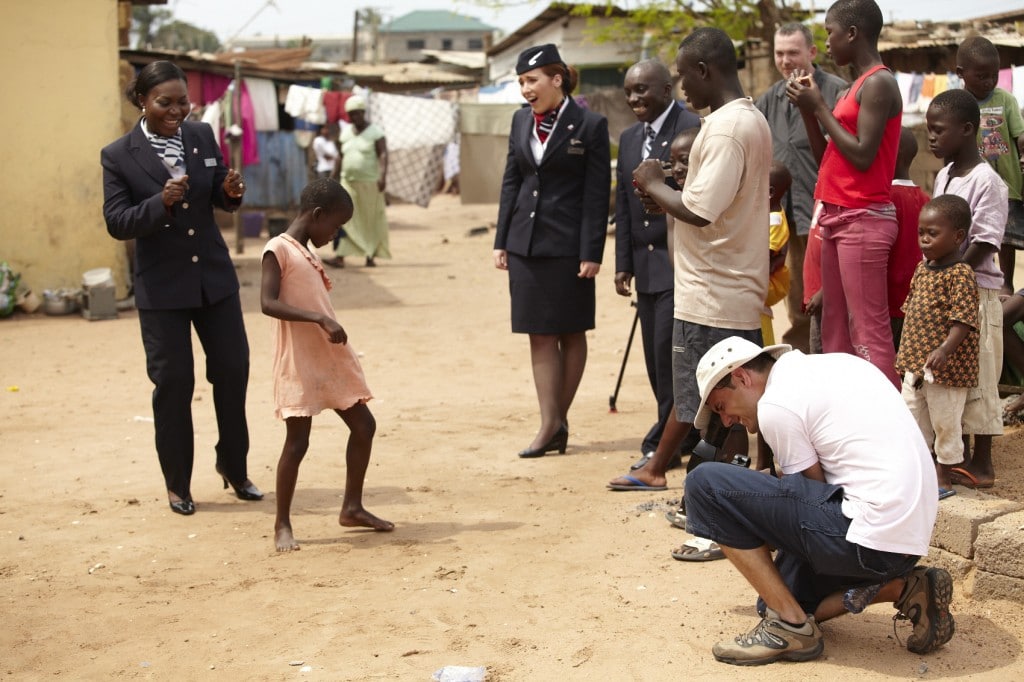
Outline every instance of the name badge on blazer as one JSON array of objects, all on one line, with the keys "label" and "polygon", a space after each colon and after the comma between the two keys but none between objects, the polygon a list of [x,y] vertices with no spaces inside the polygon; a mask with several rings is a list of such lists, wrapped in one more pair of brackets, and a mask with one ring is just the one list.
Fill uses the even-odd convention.
[{"label": "name badge on blazer", "polygon": [[207,167],[214,167],[216,164],[216,159],[214,158],[205,158],[204,161],[204,166]]},{"label": "name badge on blazer", "polygon": [[585,150],[582,140],[575,138],[571,138],[569,141],[569,146],[567,151],[569,154],[580,155],[585,154]]}]

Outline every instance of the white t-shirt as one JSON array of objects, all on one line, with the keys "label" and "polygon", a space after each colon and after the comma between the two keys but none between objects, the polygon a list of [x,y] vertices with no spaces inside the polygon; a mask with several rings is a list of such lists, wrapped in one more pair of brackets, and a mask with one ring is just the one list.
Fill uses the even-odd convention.
[{"label": "white t-shirt", "polygon": [[780,357],[769,374],[765,391],[758,404],[759,428],[784,475],[798,474],[818,462],[828,483],[843,487],[842,512],[851,521],[846,540],[872,549],[919,556],[927,555],[938,508],[937,483],[934,465],[919,428],[901,396],[879,369],[857,356],[841,353],[810,355],[793,350]]},{"label": "white t-shirt", "polygon": [[676,220],[673,232],[675,291],[674,318],[711,327],[742,330],[758,329],[768,287],[769,265],[768,239],[763,238],[769,215],[769,174],[772,157],[771,133],[763,115],[746,97],[729,102],[705,117],[691,149],[689,170],[682,196],[683,205],[691,212],[709,221],[708,225],[700,227]]},{"label": "white t-shirt", "polygon": [[328,138],[318,135],[313,142],[313,148],[316,158],[316,171],[319,173],[326,171],[332,171],[339,154],[336,144]]},{"label": "white t-shirt", "polygon": [[972,224],[966,240],[961,244],[961,256],[971,243],[981,242],[995,246],[997,251],[974,271],[979,288],[1001,289],[1004,279],[998,263],[998,249],[1001,247],[1008,215],[1008,189],[1000,175],[986,163],[978,163],[965,177],[949,177],[951,163],[939,170],[933,186],[933,197],[949,194],[957,195],[966,200],[972,211]]}]

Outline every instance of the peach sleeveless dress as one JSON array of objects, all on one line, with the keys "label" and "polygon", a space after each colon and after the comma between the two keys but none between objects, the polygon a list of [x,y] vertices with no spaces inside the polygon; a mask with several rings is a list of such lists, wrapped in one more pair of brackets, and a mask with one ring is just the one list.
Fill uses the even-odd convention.
[{"label": "peach sleeveless dress", "polygon": [[[276,341],[273,366],[275,415],[279,419],[313,416],[325,409],[345,410],[357,403],[369,401],[372,397],[356,354],[350,343],[334,345],[320,326],[315,323],[288,321],[271,318]],[[280,301],[289,305],[322,313],[336,320],[328,293],[332,285],[318,257],[286,233],[269,239],[262,254],[273,253],[281,269]]]}]

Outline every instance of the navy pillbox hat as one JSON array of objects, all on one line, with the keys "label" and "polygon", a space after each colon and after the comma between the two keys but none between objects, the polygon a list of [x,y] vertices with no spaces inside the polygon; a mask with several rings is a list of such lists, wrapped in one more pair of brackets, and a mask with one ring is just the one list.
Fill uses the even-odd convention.
[{"label": "navy pillbox hat", "polygon": [[546,44],[529,48],[520,53],[516,67],[516,72],[519,76],[524,73],[543,66],[551,64],[564,64],[555,45],[553,44]]}]

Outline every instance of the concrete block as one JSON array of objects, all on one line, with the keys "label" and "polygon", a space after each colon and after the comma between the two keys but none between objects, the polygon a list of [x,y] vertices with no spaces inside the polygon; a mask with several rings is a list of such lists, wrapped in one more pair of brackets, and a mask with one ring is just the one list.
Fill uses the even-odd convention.
[{"label": "concrete block", "polygon": [[979,600],[992,599],[1001,599],[1024,603],[1024,579],[1011,577],[979,570],[975,572],[970,598]]},{"label": "concrete block", "polygon": [[1006,514],[980,526],[975,543],[975,560],[979,570],[1019,579],[1024,579],[1024,529],[1024,510],[1013,513]]},{"label": "concrete block", "polygon": [[918,565],[938,567],[947,570],[956,581],[962,581],[966,579],[968,575],[975,567],[975,562],[959,555],[936,547],[929,547],[929,553],[919,561]]},{"label": "concrete block", "polygon": [[970,559],[974,558],[974,544],[980,526],[1000,516],[1023,509],[1021,504],[958,486],[956,496],[941,501],[931,542],[932,545]]}]

